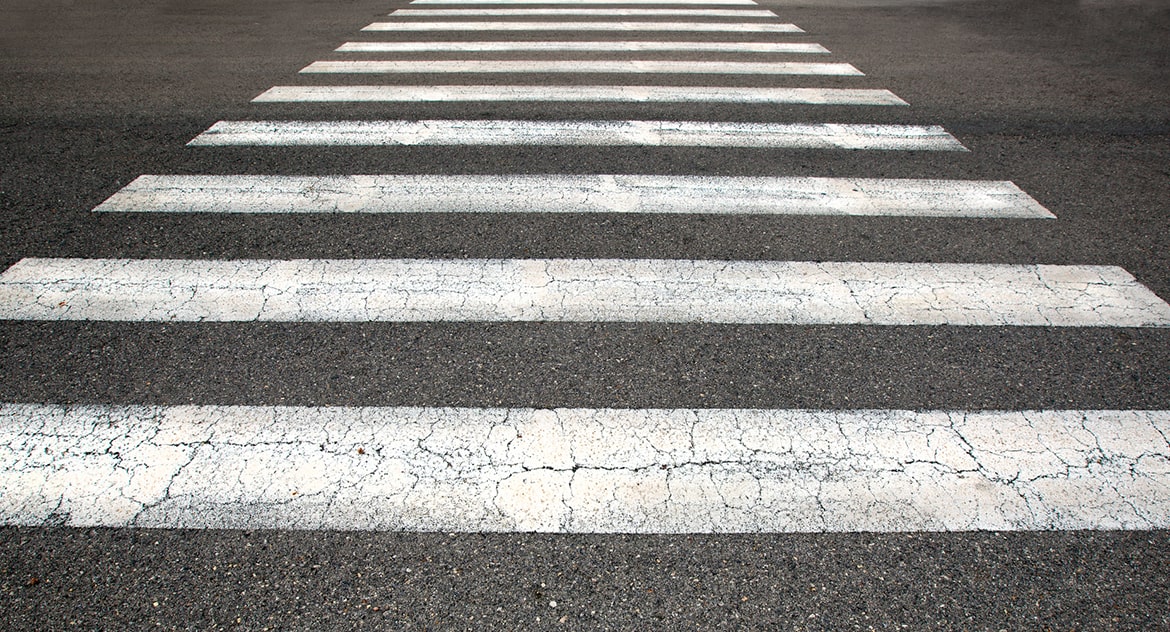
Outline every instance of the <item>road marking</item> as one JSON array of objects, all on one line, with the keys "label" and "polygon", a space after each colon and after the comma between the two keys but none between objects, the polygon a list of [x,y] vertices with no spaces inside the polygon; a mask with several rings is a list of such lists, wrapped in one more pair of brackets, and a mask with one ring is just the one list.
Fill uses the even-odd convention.
[{"label": "road marking", "polygon": [[697,5],[726,6],[731,5],[742,6],[746,5],[758,6],[754,0],[541,0],[537,3],[533,0],[414,0],[409,4],[416,5],[445,5],[449,4],[468,5],[504,5],[527,4],[558,5],[607,5],[611,4],[622,5]]},{"label": "road marking", "polygon": [[367,322],[668,322],[672,323],[1170,327],[1170,306],[1119,267],[1095,266],[758,261],[527,259],[477,260],[207,260],[23,259],[0,275],[0,320]]},{"label": "road marking", "polygon": [[81,527],[246,528],[663,533],[913,531],[1091,529],[1164,529],[1170,526],[1170,411],[1088,411],[725,410],[506,409],[212,406],[125,406],[2,404],[0,418],[0,523]]},{"label": "road marking", "polygon": [[301,73],[537,73],[608,73],[729,74],[860,76],[864,74],[850,64],[814,62],[734,62],[700,61],[622,60],[407,60],[391,61],[371,60],[345,61],[316,61],[301,69]]},{"label": "road marking", "polygon": [[146,175],[140,176],[93,210],[100,212],[255,213],[577,213],[774,214],[1010,218],[1054,218],[1052,214],[1011,182],[827,178],[714,177],[626,175],[359,175],[344,176],[182,175]]},{"label": "road marking", "polygon": [[778,23],[678,22],[645,21],[641,22],[595,22],[579,21],[557,22],[518,21],[512,22],[468,21],[445,22],[441,21],[404,21],[400,22],[376,22],[360,29],[367,32],[404,31],[411,32],[424,31],[618,31],[653,32],[658,31],[691,32],[772,33],[803,33],[804,31],[794,25]]},{"label": "road marking", "polygon": [[596,16],[619,17],[731,17],[754,18],[777,18],[776,14],[769,10],[735,9],[683,9],[573,8],[499,8],[457,9],[446,8],[442,9],[398,9],[391,12],[392,17],[498,17],[521,16]]},{"label": "road marking", "polygon": [[465,102],[469,101],[566,102],[618,102],[641,103],[663,102],[684,103],[719,103],[899,106],[908,104],[887,90],[875,89],[698,87],[682,86],[577,86],[497,85],[430,86],[375,85],[371,86],[275,86],[253,99],[256,103],[319,102]]},{"label": "road marking", "polygon": [[797,123],[693,122],[683,121],[536,121],[514,120],[355,120],[351,121],[219,121],[187,144],[193,146],[304,146],[513,145],[682,146],[770,148],[967,151],[958,141],[939,126]]},{"label": "road marking", "polygon": [[347,42],[337,48],[336,52],[561,52],[694,52],[823,54],[831,52],[820,44],[812,43],[725,42],[649,41],[448,41],[444,42]]}]

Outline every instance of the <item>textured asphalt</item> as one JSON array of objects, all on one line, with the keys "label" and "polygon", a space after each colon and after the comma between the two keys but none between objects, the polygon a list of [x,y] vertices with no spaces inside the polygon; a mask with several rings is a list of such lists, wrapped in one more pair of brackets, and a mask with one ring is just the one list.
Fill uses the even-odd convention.
[{"label": "textured asphalt", "polygon": [[[345,41],[377,38],[358,30],[399,5],[385,0],[0,0],[0,267],[29,256],[212,258],[391,257],[624,257],[1121,265],[1165,299],[1170,299],[1170,6],[1154,0],[921,2],[831,0],[766,4],[834,52],[816,59],[852,63],[868,77],[817,79],[816,85],[887,88],[912,104],[907,108],[517,104],[302,106],[248,103],[271,85],[337,83],[341,77],[301,77],[295,72]],[[1167,629],[1170,625],[1170,534],[1163,532],[624,536],[175,531],[0,527],[0,628],[15,630],[98,629],[596,629]],[[1030,408],[1170,408],[1170,330],[916,327],[778,327],[606,324],[137,324],[0,322],[0,399],[60,403],[1025,409]],[[1055,213],[1058,220],[930,220],[899,218],[462,215],[231,217],[90,214],[90,209],[142,173],[514,173],[712,174],[1010,179]],[[961,154],[656,148],[186,148],[184,143],[219,119],[334,118],[653,118],[707,120],[874,122],[942,125],[972,150]],[[423,75],[392,81],[469,83],[509,78]],[[808,79],[739,77],[733,85],[808,85]],[[722,78],[669,76],[659,81],[687,85],[725,83]],[[622,78],[597,75],[570,81],[620,84]]]}]

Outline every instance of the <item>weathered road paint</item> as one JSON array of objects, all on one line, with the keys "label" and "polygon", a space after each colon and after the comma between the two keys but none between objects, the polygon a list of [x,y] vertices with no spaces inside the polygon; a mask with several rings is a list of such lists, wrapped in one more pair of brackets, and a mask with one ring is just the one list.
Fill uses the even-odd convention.
[{"label": "weathered road paint", "polygon": [[[753,0],[595,0],[541,0],[538,4],[547,5],[601,5],[610,4],[633,5],[709,5],[713,6],[728,5],[743,5],[758,6]],[[468,5],[499,5],[534,4],[533,0],[414,0],[409,4],[416,5],[445,5],[449,4]]]},{"label": "weathered road paint", "polygon": [[733,17],[756,18],[775,18],[776,14],[769,10],[739,9],[661,9],[657,8],[643,9],[615,8],[495,8],[463,9],[444,8],[440,9],[398,9],[391,12],[393,17],[502,17],[525,16],[578,16],[633,17]]},{"label": "weathered road paint", "polygon": [[608,21],[596,22],[577,21],[557,22],[515,21],[511,22],[469,21],[403,21],[399,22],[376,22],[360,29],[367,32],[473,31],[604,31],[649,32],[661,31],[680,32],[774,33],[804,33],[802,29],[792,24],[748,22],[735,23],[723,22],[673,22],[651,21],[638,22],[630,21],[612,22]]},{"label": "weathered road paint", "polygon": [[371,85],[367,86],[275,86],[252,100],[259,103],[334,102],[581,102],[668,103],[734,103],[757,104],[900,106],[907,103],[887,90],[877,89],[704,87],[646,86],[562,86],[518,85]]},{"label": "weathered road paint", "polygon": [[1057,411],[989,412],[875,410],[676,410],[68,406],[3,404],[0,415],[0,523],[30,525],[192,528],[256,528],[583,532],[790,532],[1100,529],[1164,529],[1170,526],[1170,411]]},{"label": "weathered road paint", "polygon": [[19,320],[381,322],[475,321],[480,322],[678,322],[746,324],[796,324],[1170,327],[1170,306],[1121,268],[1100,266],[661,260],[636,259],[356,260],[215,260],[23,259],[0,275],[0,318]]},{"label": "weathered road paint", "polygon": [[680,74],[754,74],[777,75],[854,76],[864,74],[849,63],[805,62],[737,62],[703,61],[605,60],[402,60],[398,61],[358,60],[354,61],[315,61],[299,71],[306,74],[380,74],[403,73],[562,73]]},{"label": "weathered road paint", "polygon": [[678,52],[823,54],[831,52],[821,45],[814,43],[772,42],[705,42],[683,41],[433,41],[429,42],[347,42],[337,48],[335,52]]},{"label": "weathered road paint", "polygon": [[1052,214],[1011,182],[901,179],[724,177],[621,175],[366,175],[338,176],[188,175],[145,175],[137,178],[93,210],[100,212],[207,213],[661,213],[690,214],[800,214],[880,216],[1012,218],[1054,218]]},{"label": "weathered road paint", "polygon": [[615,120],[579,121],[472,120],[354,120],[350,121],[219,121],[188,143],[192,146],[250,145],[259,146],[303,146],[360,145],[369,146],[428,145],[681,146],[762,148],[967,151],[960,142],[939,126],[804,123],[767,123]]}]

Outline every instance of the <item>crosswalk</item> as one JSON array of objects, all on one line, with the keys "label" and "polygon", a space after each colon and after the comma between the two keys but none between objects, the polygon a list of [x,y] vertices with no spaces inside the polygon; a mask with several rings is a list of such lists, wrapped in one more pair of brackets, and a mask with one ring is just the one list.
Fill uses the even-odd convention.
[{"label": "crosswalk", "polygon": [[243,260],[221,261],[61,259],[25,259],[7,270],[0,291],[0,317],[18,320],[384,322],[448,321],[643,322],[751,324],[805,324],[1120,327],[1170,326],[1170,307],[1119,267],[849,262],[744,262],[677,260],[514,259],[510,260]]},{"label": "crosswalk", "polygon": [[507,176],[448,175],[250,176],[141,175],[95,208],[95,212],[150,213],[555,213],[766,214],[1053,219],[1054,215],[1009,181],[701,176],[519,174]]},{"label": "crosswalk", "polygon": [[826,75],[861,75],[860,71],[848,64],[811,62],[712,62],[690,61],[605,61],[585,60],[539,61],[317,61],[302,69],[301,73],[351,73],[355,74],[406,73],[607,73],[633,74],[637,73],[702,74]]},{"label": "crosswalk", "polygon": [[939,126],[782,123],[759,123],[637,120],[605,121],[430,120],[415,121],[219,121],[187,144],[191,146],[368,146],[451,145],[660,146],[839,149],[966,151],[960,142]]},{"label": "crosswalk", "polygon": [[[80,524],[129,523],[145,527],[404,529],[442,531],[688,532],[1134,528],[1154,528],[1165,519],[1157,500],[1166,503],[1160,464],[1148,457],[1163,450],[1170,413],[1131,411],[1064,411],[1030,412],[517,409],[77,406],[0,406],[0,449],[28,466],[6,480],[16,488],[36,487],[52,494],[0,499],[0,511],[44,522],[63,509],[56,496],[65,497],[70,520]],[[73,492],[82,485],[107,492],[85,495]],[[20,432],[31,423],[38,428],[34,436]]]},{"label": "crosswalk", "polygon": [[688,52],[699,53],[762,53],[825,54],[831,52],[820,44],[795,42],[728,42],[619,40],[596,41],[487,41],[411,41],[407,42],[385,41],[369,41],[347,42],[338,47],[336,53],[387,52],[409,53],[414,52]]},{"label": "crosswalk", "polygon": [[[0,403],[0,521],[33,525],[658,533],[1006,529],[1150,529],[1170,526],[1170,410],[918,410],[507,408],[290,406]],[[914,107],[887,89],[842,87],[864,75],[848,62],[776,60],[775,55],[832,55],[820,43],[783,40],[806,32],[750,0],[417,0],[360,30],[369,39],[343,43],[333,53],[356,58],[318,60],[255,98],[256,119],[218,121],[187,143],[208,152],[240,148],[464,147],[658,147],[879,152],[968,152],[958,139],[938,125],[782,120],[765,121],[530,118],[349,119],[350,105],[516,102],[562,104],[754,104],[888,110]],[[232,259],[25,258],[0,273],[0,320],[37,322],[194,323],[286,322],[307,323],[683,323],[706,327],[787,325],[1110,328],[1170,327],[1170,306],[1120,266],[1031,263],[707,260],[602,258]],[[127,214],[211,217],[230,215],[581,214],[896,217],[917,223],[942,218],[1013,222],[1059,222],[1060,209],[1047,209],[1011,182],[920,178],[619,174],[238,174],[143,174],[94,209],[116,221]],[[340,116],[327,120],[279,119],[283,107],[324,103]],[[460,75],[464,83],[441,85],[399,75]],[[593,75],[617,76],[616,85],[577,85]],[[696,53],[735,56],[715,62],[685,58]],[[692,74],[713,85],[669,85]],[[735,86],[744,76],[783,85]],[[507,40],[514,33],[530,33],[545,40]],[[495,53],[523,53],[524,59],[492,59]]]},{"label": "crosswalk", "polygon": [[576,31],[620,31],[641,33],[658,31],[663,32],[782,33],[799,33],[804,32],[793,24],[730,23],[718,22],[709,23],[648,21],[644,22],[582,22],[576,21],[554,22],[536,22],[532,21],[510,22],[427,21],[423,22],[376,22],[364,27],[361,31],[371,32],[462,31]]},{"label": "crosswalk", "polygon": [[472,17],[491,16],[496,17],[541,16],[644,17],[711,17],[772,18],[775,14],[767,10],[733,9],[676,9],[580,8],[490,8],[486,9],[397,9],[390,14],[394,17]]},{"label": "crosswalk", "polygon": [[[274,86],[254,99],[257,103],[358,102],[521,102],[525,101],[548,102],[685,103],[730,103],[848,105],[905,105],[904,101],[889,91],[877,89],[813,88],[689,87],[655,86],[592,86],[466,85],[416,86],[392,85],[388,86]],[[598,123],[575,122],[571,129],[566,123],[557,133],[567,133],[572,129],[599,128]],[[758,132],[768,129],[803,129],[790,126],[748,127],[749,131]],[[670,129],[658,121],[640,122],[643,128],[651,126]],[[428,127],[435,130],[441,125],[450,127],[453,123],[435,121]],[[728,132],[732,126],[707,126]],[[482,122],[475,125],[486,128],[493,124]],[[194,143],[210,142],[206,136]],[[542,124],[530,123],[527,127],[537,128]],[[615,122],[610,121],[604,126],[614,128]],[[229,126],[225,124],[213,129],[217,131]],[[401,124],[391,129],[404,129]],[[915,128],[906,128],[908,133]]]}]

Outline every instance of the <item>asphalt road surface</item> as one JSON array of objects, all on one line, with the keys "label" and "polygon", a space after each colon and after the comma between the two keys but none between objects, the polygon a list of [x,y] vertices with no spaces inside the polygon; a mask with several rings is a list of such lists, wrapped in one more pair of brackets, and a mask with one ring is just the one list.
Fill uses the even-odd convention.
[{"label": "asphalt road surface", "polygon": [[[511,306],[467,317],[341,316],[347,298],[323,291],[320,307],[264,320],[268,301],[247,318],[238,287],[194,309],[187,300],[96,305],[88,317],[76,298],[20,302],[0,279],[0,402],[8,448],[0,497],[0,627],[7,629],[924,629],[1149,630],[1170,628],[1167,411],[1170,407],[1170,332],[1160,310],[1170,296],[1170,6],[1154,0],[1006,1],[817,0],[713,7],[774,12],[752,24],[796,24],[804,33],[690,32],[363,32],[372,23],[422,23],[443,18],[388,14],[407,2],[275,0],[0,0],[0,267],[74,259],[215,261],[331,260],[348,275],[346,261],[421,259],[437,266],[433,276],[402,273],[408,297],[421,286],[465,295],[454,274],[477,274],[490,286],[499,267],[452,272],[447,265],[485,260],[550,260],[533,287],[611,280],[640,260],[667,262],[651,276],[667,278],[674,262],[737,262],[732,278],[777,274],[771,262],[870,262],[866,270],[843,269],[847,283],[879,276],[871,307],[843,318],[809,307],[767,321],[756,308],[712,312],[705,296],[665,317],[635,291],[606,318],[595,303],[568,315],[515,318]],[[147,455],[115,446],[123,436],[201,431],[165,417],[181,405],[245,429],[225,412],[351,410],[454,407],[516,416],[572,408],[598,415],[596,436],[561,425],[565,442],[595,449],[559,465],[523,466],[526,483],[580,474],[582,458],[656,442],[614,420],[613,410],[697,410],[684,448],[663,439],[640,469],[675,477],[759,455],[701,459],[694,434],[707,411],[815,411],[800,428],[850,435],[851,411],[907,411],[881,428],[920,427],[916,411],[1000,412],[1023,429],[1017,411],[1151,411],[1153,446],[1124,462],[1090,426],[1042,436],[1050,442],[1089,431],[1092,451],[1058,453],[1052,468],[1096,472],[1116,466],[1143,485],[1092,488],[1059,511],[1012,514],[1007,502],[970,508],[958,491],[953,515],[884,514],[881,497],[832,513],[819,493],[816,524],[775,503],[720,498],[720,517],[699,529],[670,493],[655,512],[614,495],[614,513],[590,522],[577,507],[552,516],[538,503],[510,514],[498,494],[480,522],[467,522],[482,500],[470,492],[447,518],[392,516],[349,496],[345,519],[305,518],[296,499],[243,517],[232,512],[305,472],[297,436],[233,442],[219,434],[173,442]],[[480,181],[476,212],[355,212],[92,211],[144,173],[168,176],[525,175],[1011,181],[1053,216],[1029,217],[755,213],[628,211],[629,196],[589,198],[603,209],[533,211],[523,196],[486,213],[489,186]],[[649,121],[757,124],[737,146],[649,141],[661,132],[639,128],[614,144],[495,144],[466,140],[480,123],[468,123],[442,144],[187,144],[220,121]],[[860,90],[889,92],[909,105],[565,100],[251,102],[271,87],[371,86],[638,86]],[[969,287],[1000,296],[986,266],[1041,278],[1046,291],[1088,266],[1120,267],[1153,296],[1150,314],[1132,306],[1078,311],[1070,326],[1047,312],[1036,327],[1032,293],[975,317],[966,299],[877,316],[889,293],[956,264],[972,265]],[[210,495],[226,471],[234,482],[213,503],[129,514],[98,502],[16,512],[33,456],[45,467],[108,457],[155,467],[187,448],[186,480],[169,479]],[[752,61],[834,64],[836,69],[701,73],[585,70],[586,61],[744,62],[735,52],[332,52],[346,42],[552,41],[815,42],[831,53],[762,53]],[[298,73],[314,61],[570,60],[579,72],[456,72],[431,66],[402,73]],[[969,151],[869,149],[858,136],[832,137],[848,125],[937,126]],[[437,423],[417,445],[449,467],[481,468],[523,440],[480,458],[458,445],[460,420],[444,453]],[[842,123],[825,134],[848,147],[758,146],[760,131]],[[878,440],[853,445],[836,467],[810,474],[820,485],[847,479],[890,450]],[[566,16],[457,17],[469,21],[565,20],[730,23],[734,16]],[[974,444],[981,427],[948,424],[989,481],[1010,490],[1019,481]],[[404,422],[344,448],[349,459],[413,430]],[[92,471],[78,483],[59,495],[102,498],[103,479]],[[552,274],[565,259],[625,261],[610,268]],[[901,462],[947,470],[941,446]],[[944,487],[890,488],[946,506]],[[84,448],[73,428],[108,437],[104,446]],[[1047,507],[1057,502],[1033,485],[1029,498]],[[731,426],[746,447],[749,424],[738,417]],[[1026,444],[1011,459],[1037,467]],[[630,3],[623,8],[714,8]],[[808,454],[838,454],[811,440]],[[705,490],[740,488],[709,479]],[[471,3],[411,8],[485,8]],[[34,302],[50,317],[20,312]]]}]

